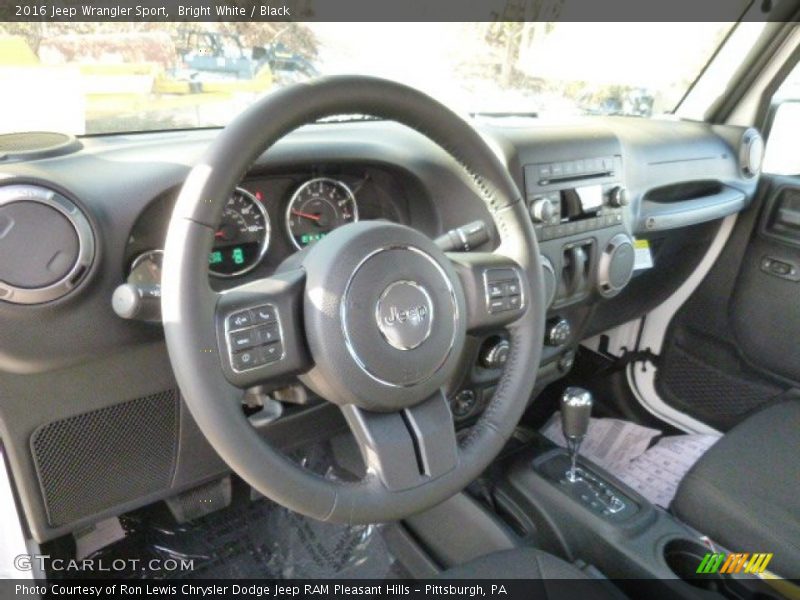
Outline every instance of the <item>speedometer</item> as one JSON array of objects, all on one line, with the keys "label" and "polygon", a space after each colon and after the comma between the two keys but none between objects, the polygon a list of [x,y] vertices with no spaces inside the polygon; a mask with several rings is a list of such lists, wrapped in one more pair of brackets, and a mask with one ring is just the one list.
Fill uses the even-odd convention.
[{"label": "speedometer", "polygon": [[340,181],[328,178],[315,178],[304,183],[295,191],[288,205],[286,220],[289,237],[297,248],[301,249],[318,241],[336,228],[358,220],[358,208],[353,194],[347,185]]},{"label": "speedometer", "polygon": [[267,251],[270,239],[270,224],[268,214],[260,201],[249,192],[241,188],[236,188],[224,207],[221,221],[214,234],[215,239],[209,258],[209,270],[214,275],[222,277],[230,277],[243,274],[256,267]]}]

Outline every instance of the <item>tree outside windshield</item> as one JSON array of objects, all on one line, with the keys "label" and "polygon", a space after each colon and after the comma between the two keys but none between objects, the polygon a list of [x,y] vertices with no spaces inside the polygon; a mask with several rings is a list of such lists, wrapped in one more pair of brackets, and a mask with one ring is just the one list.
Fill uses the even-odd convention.
[{"label": "tree outside windshield", "polygon": [[243,23],[0,23],[0,86],[4,91],[4,111],[0,118],[0,133],[31,130],[51,130],[83,134],[221,126],[258,97],[280,87],[326,74],[350,73],[386,77],[420,88],[461,113],[521,114],[543,118],[594,115],[628,115],[646,117],[672,111],[734,25],[724,23]]}]

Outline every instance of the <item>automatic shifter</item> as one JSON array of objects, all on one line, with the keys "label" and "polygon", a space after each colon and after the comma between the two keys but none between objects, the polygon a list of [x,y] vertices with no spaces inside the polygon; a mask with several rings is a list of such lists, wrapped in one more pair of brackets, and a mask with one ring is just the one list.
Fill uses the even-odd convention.
[{"label": "automatic shifter", "polygon": [[566,476],[568,481],[574,483],[579,479],[577,468],[577,460],[580,446],[588,430],[593,402],[592,395],[589,391],[578,387],[567,387],[562,396],[560,411],[563,433],[567,442],[567,446],[570,457],[570,468]]}]

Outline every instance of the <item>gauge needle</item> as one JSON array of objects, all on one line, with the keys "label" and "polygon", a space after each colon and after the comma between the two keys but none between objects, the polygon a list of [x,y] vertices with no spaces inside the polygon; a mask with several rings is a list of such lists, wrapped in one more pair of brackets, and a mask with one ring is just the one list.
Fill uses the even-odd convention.
[{"label": "gauge needle", "polygon": [[215,238],[225,239],[225,235],[224,231],[216,231],[214,235]]},{"label": "gauge needle", "polygon": [[321,219],[321,215],[316,215],[292,209],[292,213],[298,216],[306,218],[311,220],[318,221]]}]

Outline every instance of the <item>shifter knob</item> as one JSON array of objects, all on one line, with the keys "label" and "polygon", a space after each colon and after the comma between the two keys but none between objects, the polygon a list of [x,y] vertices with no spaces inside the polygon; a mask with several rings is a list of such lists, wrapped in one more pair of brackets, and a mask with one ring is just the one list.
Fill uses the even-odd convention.
[{"label": "shifter knob", "polygon": [[588,430],[593,402],[592,395],[590,391],[577,387],[569,387],[564,390],[561,402],[561,415],[563,432],[566,439],[574,439],[583,438],[586,434]]},{"label": "shifter knob", "polygon": [[568,481],[574,483],[578,481],[577,460],[579,450],[582,442],[588,430],[593,402],[591,393],[587,390],[577,387],[568,387],[563,393],[560,410],[563,432],[566,439],[570,460],[570,468],[566,475]]}]

